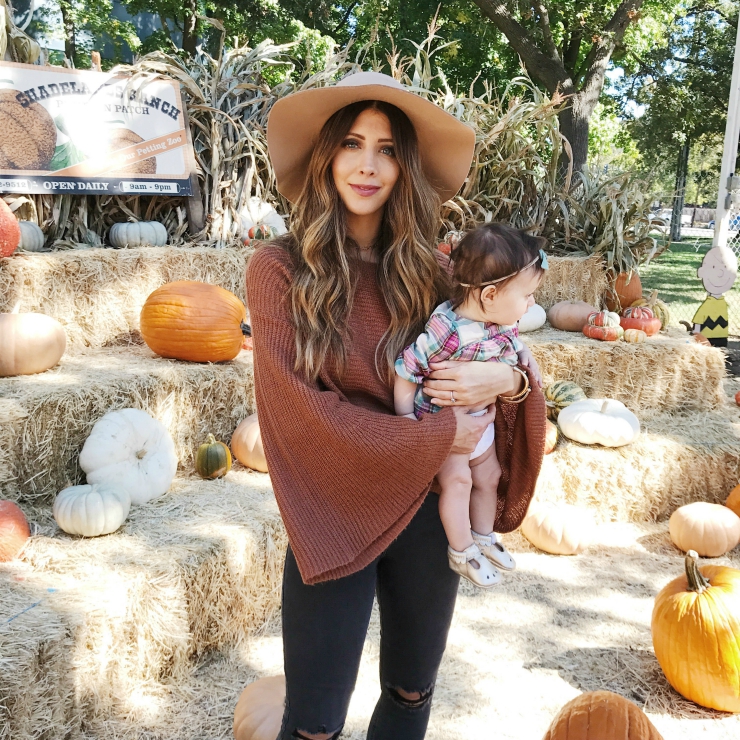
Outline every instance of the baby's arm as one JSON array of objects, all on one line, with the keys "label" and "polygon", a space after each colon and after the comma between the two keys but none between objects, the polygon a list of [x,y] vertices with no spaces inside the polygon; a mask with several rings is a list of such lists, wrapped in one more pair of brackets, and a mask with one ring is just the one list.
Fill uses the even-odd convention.
[{"label": "baby's arm", "polygon": [[521,342],[521,349],[519,349],[517,353],[519,364],[530,369],[536,381],[541,388],[542,386],[542,379],[540,370],[536,361],[529,348]]},{"label": "baby's arm", "polygon": [[416,420],[414,412],[414,399],[418,385],[412,381],[405,379],[396,373],[394,387],[394,401],[395,411],[397,415],[402,416]]}]

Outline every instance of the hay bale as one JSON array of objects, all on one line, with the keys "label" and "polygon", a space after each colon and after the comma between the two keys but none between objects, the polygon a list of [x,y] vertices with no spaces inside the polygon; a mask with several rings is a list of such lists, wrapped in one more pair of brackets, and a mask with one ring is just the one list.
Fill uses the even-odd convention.
[{"label": "hay bale", "polygon": [[243,352],[232,362],[216,364],[192,363],[159,358],[146,347],[132,346],[89,351],[82,354],[65,356],[57,367],[43,374],[0,379],[0,497],[30,503],[49,503],[64,486],[85,481],[76,459],[94,423],[108,411],[128,407],[142,408],[165,424],[174,440],[181,468],[190,468],[196,449],[209,432],[228,443],[236,426],[254,410],[251,352]]},{"label": "hay bale", "polygon": [[541,500],[561,501],[590,507],[601,521],[647,521],[667,518],[677,507],[695,501],[723,503],[728,493],[740,480],[740,417],[737,408],[729,405],[712,412],[656,415],[642,422],[642,434],[636,443],[613,449],[561,441],[555,451],[545,458],[535,494]]},{"label": "hay bale", "polygon": [[[85,722],[118,714],[136,721],[147,710],[137,702],[143,691],[163,691],[163,684],[175,686],[187,680],[194,667],[193,657],[212,649],[240,646],[272,619],[279,607],[282,566],[287,540],[267,475],[234,469],[223,480],[177,479],[172,491],[160,499],[132,509],[129,520],[117,534],[83,540],[62,534],[44,513],[39,514],[43,535],[34,537],[27,546],[22,562],[13,566],[23,570],[22,592],[29,596],[50,587],[57,589],[45,612],[38,615],[43,635],[61,622],[69,637],[60,648],[66,654],[65,676],[71,674],[79,710]],[[13,683],[11,701],[17,701],[21,685]],[[66,685],[56,674],[47,679]],[[61,731],[49,737],[63,737]]]},{"label": "hay bale", "polygon": [[599,256],[581,257],[574,256],[566,257],[548,256],[549,268],[545,273],[541,284],[535,295],[536,302],[547,309],[555,303],[565,300],[584,301],[600,309],[607,286],[605,263]]},{"label": "hay bale", "polygon": [[[85,348],[128,343],[138,334],[140,311],[148,295],[159,286],[175,280],[197,280],[221,285],[245,301],[244,276],[247,262],[254,250],[250,247],[218,249],[203,247],[175,247],[120,249],[92,249],[49,253],[19,254],[0,260],[0,312],[9,311],[19,301],[22,311],[34,311],[50,315],[61,322],[68,334],[68,351],[75,352]],[[549,269],[537,294],[537,301],[546,308],[556,301],[567,299],[584,300],[599,306],[606,284],[603,262],[597,257],[551,257]]]},{"label": "hay bale", "polygon": [[546,324],[545,328],[522,336],[531,349],[542,371],[545,385],[562,378],[579,384],[589,396],[614,398],[623,402],[641,418],[666,411],[707,410],[721,407],[725,401],[724,382],[726,375],[724,354],[720,349],[703,347],[688,340],[686,333],[673,329],[669,335],[662,334],[651,337],[644,343],[604,342],[589,339],[579,333],[558,331]]},{"label": "hay bale", "polygon": [[0,260],[0,312],[9,311],[19,301],[23,312],[39,312],[55,317],[66,328],[69,351],[128,342],[132,333],[138,332],[140,311],[148,295],[163,284],[177,280],[196,280],[220,285],[245,300],[245,272],[247,260],[253,251],[251,247],[225,249],[165,247],[146,247],[135,249],[95,249],[48,253],[20,254]]},{"label": "hay bale", "polygon": [[71,736],[79,730],[80,719],[76,704],[75,687],[71,672],[70,659],[73,643],[70,630],[50,605],[56,595],[24,583],[23,568],[16,565],[0,565],[0,740],[24,740],[28,738],[43,738],[47,740]]}]

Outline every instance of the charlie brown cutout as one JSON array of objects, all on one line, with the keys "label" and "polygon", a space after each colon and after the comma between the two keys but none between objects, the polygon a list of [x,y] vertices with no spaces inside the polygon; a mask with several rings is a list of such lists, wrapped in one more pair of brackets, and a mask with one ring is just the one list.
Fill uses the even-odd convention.
[{"label": "charlie brown cutout", "polygon": [[729,324],[729,316],[727,303],[723,295],[731,289],[737,277],[738,267],[737,257],[731,249],[724,247],[714,247],[707,252],[697,272],[708,295],[693,317],[694,333],[701,333],[713,346],[724,347],[728,346]]}]

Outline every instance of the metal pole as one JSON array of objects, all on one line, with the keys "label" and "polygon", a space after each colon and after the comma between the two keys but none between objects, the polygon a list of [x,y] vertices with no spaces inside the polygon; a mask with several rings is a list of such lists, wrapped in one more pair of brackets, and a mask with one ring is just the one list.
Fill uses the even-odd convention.
[{"label": "metal pole", "polygon": [[734,172],[740,134],[740,23],[739,21],[736,39],[734,61],[728,109],[722,162],[715,220],[715,228],[713,242],[713,246],[727,246],[730,206],[730,180]]}]

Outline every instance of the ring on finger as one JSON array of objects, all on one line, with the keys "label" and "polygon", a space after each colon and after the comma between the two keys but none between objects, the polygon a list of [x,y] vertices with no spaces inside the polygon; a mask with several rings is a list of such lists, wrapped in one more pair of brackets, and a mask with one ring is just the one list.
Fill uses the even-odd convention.
[{"label": "ring on finger", "polygon": [[450,391],[450,399],[453,404],[455,403],[454,391]]}]

